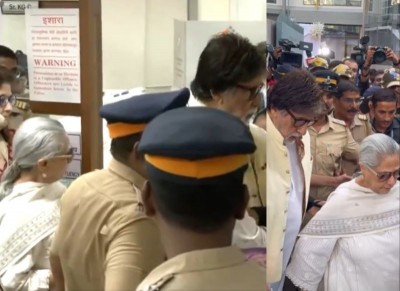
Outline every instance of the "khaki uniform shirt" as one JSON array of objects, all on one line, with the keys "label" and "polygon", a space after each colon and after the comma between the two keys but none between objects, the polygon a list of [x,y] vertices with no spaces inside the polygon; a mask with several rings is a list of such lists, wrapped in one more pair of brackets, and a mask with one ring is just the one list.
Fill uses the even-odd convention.
[{"label": "khaki uniform shirt", "polygon": [[[348,160],[358,161],[358,157],[359,145],[353,138],[350,131],[346,126],[345,122],[329,116],[328,121],[317,133],[313,127],[309,127],[309,132],[311,139],[311,152],[314,161],[312,174],[316,174],[326,176],[334,176],[336,169],[338,172],[341,168],[341,163],[342,157]],[[335,187],[329,186],[311,186],[310,191],[310,196],[315,199],[322,200],[326,200],[331,192],[335,190]]]},{"label": "khaki uniform shirt", "polygon": [[[368,118],[367,115],[361,114],[357,114],[354,119],[354,120],[350,126],[350,131],[355,141],[359,144],[360,144],[363,139],[373,133],[372,127]],[[356,172],[358,168],[358,164],[353,161],[348,160],[344,158],[343,157],[342,164],[342,168],[344,169],[345,173],[351,176]]]},{"label": "khaki uniform shirt", "polygon": [[51,248],[51,253],[59,257],[63,271],[67,291],[100,291],[104,290],[113,291],[134,290],[150,271],[164,261],[165,257],[160,241],[158,229],[152,220],[144,215],[142,205],[138,203],[139,190],[134,186],[143,182],[143,178],[135,172],[116,160],[112,160],[108,169],[99,170],[84,175],[73,182],[61,199],[61,216],[60,223]]},{"label": "khaki uniform shirt", "polygon": [[266,131],[253,124],[250,124],[250,130],[257,148],[254,154],[251,155],[250,162],[248,168],[245,173],[244,179],[244,183],[247,187],[249,192],[250,197],[248,207],[255,207],[266,206]]},{"label": "khaki uniform shirt", "polygon": [[151,272],[136,290],[139,291],[154,291],[158,290],[165,291],[189,291],[193,290],[226,291],[264,291],[267,289],[265,268],[252,261],[248,261],[242,251],[235,247],[231,246],[229,247],[199,250],[193,251],[175,256],[161,265]]}]

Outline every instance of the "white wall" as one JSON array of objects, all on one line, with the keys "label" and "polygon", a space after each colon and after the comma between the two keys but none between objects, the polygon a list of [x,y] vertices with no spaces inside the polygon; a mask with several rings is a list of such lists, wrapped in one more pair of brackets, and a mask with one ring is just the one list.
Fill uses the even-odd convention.
[{"label": "white wall", "polygon": [[25,15],[0,15],[0,42],[1,44],[9,47],[14,50],[21,50],[26,52],[26,48],[25,25]]},{"label": "white wall", "polygon": [[146,22],[145,18],[146,4],[146,0],[102,0],[102,27],[103,49],[103,89],[122,89],[140,86],[144,86],[144,71],[145,61],[144,57],[145,45],[145,30]]},{"label": "white wall", "polygon": [[146,14],[145,43],[146,50],[145,55],[144,84],[146,87],[163,86],[171,86],[173,82],[173,67],[174,45],[174,19],[181,20],[187,20],[187,2],[184,0],[147,0]]},{"label": "white wall", "polygon": [[198,0],[198,21],[203,21],[252,21],[250,20],[258,21],[266,19],[266,0]]}]

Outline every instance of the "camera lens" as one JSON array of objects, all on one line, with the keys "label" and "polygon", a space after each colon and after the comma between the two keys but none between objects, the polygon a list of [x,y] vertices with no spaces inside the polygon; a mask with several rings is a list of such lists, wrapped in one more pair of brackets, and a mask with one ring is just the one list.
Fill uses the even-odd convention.
[{"label": "camera lens", "polygon": [[373,62],[377,64],[381,63],[385,61],[386,61],[386,53],[384,48],[377,48],[373,56]]}]

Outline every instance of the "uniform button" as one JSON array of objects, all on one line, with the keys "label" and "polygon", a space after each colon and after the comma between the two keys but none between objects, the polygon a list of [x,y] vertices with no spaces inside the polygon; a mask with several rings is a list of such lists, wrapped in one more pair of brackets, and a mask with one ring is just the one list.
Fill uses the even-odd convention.
[{"label": "uniform button", "polygon": [[283,248],[281,248],[280,252],[283,252]]},{"label": "uniform button", "polygon": [[284,231],[282,232],[286,232],[286,228],[282,230]]},{"label": "uniform button", "polygon": [[290,171],[288,170],[286,170],[286,174],[290,174]]},{"label": "uniform button", "polygon": [[291,191],[286,191],[287,196],[290,192]]},{"label": "uniform button", "polygon": [[286,208],[284,212],[286,214],[288,211]]}]

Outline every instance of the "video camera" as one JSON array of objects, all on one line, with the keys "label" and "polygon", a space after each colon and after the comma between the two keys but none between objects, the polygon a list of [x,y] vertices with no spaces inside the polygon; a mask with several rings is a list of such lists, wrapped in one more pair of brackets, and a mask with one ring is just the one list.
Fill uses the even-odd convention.
[{"label": "video camera", "polygon": [[283,39],[279,40],[279,46],[283,48],[282,54],[279,60],[279,64],[288,64],[292,66],[297,68],[301,68],[303,63],[303,55],[299,53],[297,53],[291,52],[291,49],[296,48],[300,50],[306,51],[307,57],[311,57],[313,48],[313,44],[308,42],[300,41],[297,45],[295,44],[291,41],[287,39]]},{"label": "video camera", "polygon": [[[365,56],[368,50],[368,44],[370,40],[371,39],[367,36],[362,36],[364,37],[361,37],[359,45],[354,47],[353,50],[358,51],[360,52],[355,53],[351,53],[351,58],[356,61],[360,68],[361,67],[363,66],[365,60]],[[385,61],[386,61],[386,55],[387,47],[375,47],[374,49],[375,51],[373,57],[373,64],[379,64]]]}]

